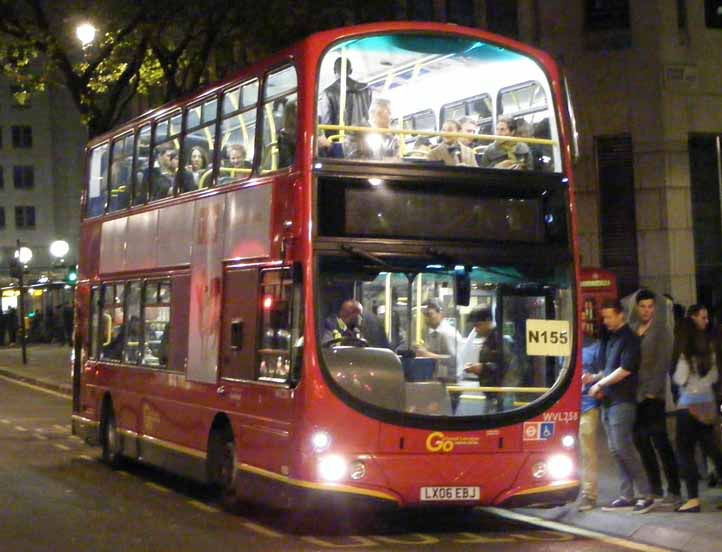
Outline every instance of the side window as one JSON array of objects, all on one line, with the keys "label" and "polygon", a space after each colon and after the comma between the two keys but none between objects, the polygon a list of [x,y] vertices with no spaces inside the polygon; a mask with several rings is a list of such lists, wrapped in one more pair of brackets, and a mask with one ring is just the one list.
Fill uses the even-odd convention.
[{"label": "side window", "polygon": [[86,217],[92,217],[100,215],[104,213],[107,200],[107,179],[108,157],[108,144],[103,144],[93,149],[90,154],[88,189],[86,212]]},{"label": "side window", "polygon": [[294,67],[290,66],[273,73],[269,74],[265,82],[263,97],[263,131],[262,172],[273,171],[291,166],[295,162],[297,126],[297,75]]},{"label": "side window", "polygon": [[183,142],[183,157],[182,170],[179,187],[181,193],[209,187],[212,185],[214,152],[216,131],[216,123],[218,104],[217,99],[214,98],[191,107],[185,112],[186,122],[186,132]]},{"label": "side window", "polygon": [[154,131],[153,164],[150,171],[150,201],[172,196],[175,179],[179,165],[179,138],[181,127],[181,115],[177,114],[170,118],[157,122]]},{"label": "side window", "polygon": [[255,142],[257,109],[259,86],[258,81],[254,80],[243,85],[230,89],[224,93],[222,104],[221,138],[220,143],[221,164],[218,173],[218,183],[222,185],[245,178],[250,176],[254,158],[254,146]]},{"label": "side window", "polygon": [[101,330],[100,341],[101,347],[100,358],[104,360],[111,360],[118,361],[122,360],[123,349],[125,337],[124,312],[124,292],[125,286],[122,284],[107,284],[103,287],[102,298],[101,321],[100,326]]},{"label": "side window", "polygon": [[168,367],[170,329],[171,285],[170,280],[148,281],[145,287],[143,305],[144,335],[144,349],[142,359],[144,365]]},{"label": "side window", "polygon": [[142,334],[141,330],[142,326],[141,315],[141,284],[137,280],[126,285],[126,309],[125,313],[126,325],[125,338],[123,346],[123,362],[131,364],[138,364],[141,359],[142,345]]},{"label": "side window", "polygon": [[531,137],[549,137],[549,114],[547,98],[543,87],[537,82],[530,82],[503,89],[499,93],[498,114],[513,117],[517,122],[517,135]]},{"label": "side window", "polygon": [[148,186],[149,184],[151,167],[150,163],[151,129],[150,125],[144,125],[140,131],[135,146],[134,190],[133,195],[133,205],[141,205],[147,201]]},{"label": "side window", "polygon": [[131,190],[132,172],[133,148],[134,136],[131,134],[113,141],[111,153],[110,182],[110,197],[108,210],[111,212],[127,208],[129,204]]},{"label": "side window", "polygon": [[293,282],[288,270],[269,270],[262,273],[260,303],[260,334],[258,356],[259,365],[258,374],[258,379],[265,381],[282,382],[288,381],[291,374],[291,364],[292,348],[300,346],[299,336],[294,336],[292,315]]},{"label": "side window", "polygon": [[88,337],[90,346],[89,357],[91,359],[98,359],[99,332],[98,334],[99,326],[98,328],[99,313],[101,309],[100,297],[100,287],[94,286],[91,291],[89,315],[90,315]]}]

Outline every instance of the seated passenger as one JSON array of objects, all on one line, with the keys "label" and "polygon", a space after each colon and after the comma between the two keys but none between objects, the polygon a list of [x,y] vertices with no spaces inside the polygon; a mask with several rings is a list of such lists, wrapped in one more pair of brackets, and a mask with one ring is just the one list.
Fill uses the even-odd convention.
[{"label": "seated passenger", "polygon": [[[347,136],[347,140],[344,146],[346,158],[352,158],[383,160],[399,158],[399,142],[397,136],[391,132],[365,132]],[[370,127],[376,129],[389,129],[391,125],[392,112],[390,99],[375,98],[369,109],[369,117]]]},{"label": "seated passenger", "polygon": [[326,318],[324,322],[321,343],[324,344],[345,338],[356,339],[363,339],[361,332],[361,317],[363,310],[361,303],[353,299],[347,299],[342,304],[337,315],[332,315]]},{"label": "seated passenger", "polygon": [[[467,134],[478,134],[478,125],[475,119],[469,116],[464,116],[459,119],[460,128],[462,133]],[[473,149],[481,144],[477,140],[470,138],[459,138],[459,143]]]},{"label": "seated passenger", "polygon": [[190,149],[189,163],[186,167],[186,171],[182,180],[182,191],[185,192],[198,189],[200,184],[201,177],[205,174],[208,169],[208,154],[200,146],[195,146]]},{"label": "seated passenger", "polygon": [[151,199],[158,199],[167,197],[173,194],[173,186],[178,166],[178,153],[176,149],[171,146],[161,146],[156,149],[157,153],[154,167],[144,175],[144,180],[147,180],[148,176],[152,174]]},{"label": "seated passenger", "polygon": [[[460,143],[459,138],[452,136],[443,136],[441,143],[432,149],[428,156],[429,160],[443,161],[445,165],[454,166],[460,165],[471,166],[477,166],[475,156],[473,150],[467,146]],[[461,132],[461,126],[456,120],[448,120],[444,122],[441,130],[445,133],[457,133]]]},{"label": "seated passenger", "polygon": [[428,137],[424,136],[419,136],[415,141],[411,151],[407,157],[417,159],[427,159],[432,147],[431,143]]},{"label": "seated passenger", "polygon": [[[246,160],[246,148],[241,144],[231,144],[226,148],[227,158],[220,170],[219,175],[219,184],[223,184],[246,177],[250,172],[252,164]],[[236,169],[245,169],[243,170],[234,170]]]},{"label": "seated passenger", "polygon": [[[523,142],[511,141],[501,139],[495,141],[486,148],[481,160],[480,166],[486,168],[488,167],[493,168],[523,170],[530,170],[532,166],[531,152],[529,146]],[[517,124],[512,117],[500,116],[497,122],[496,131],[498,136],[516,136]]]}]

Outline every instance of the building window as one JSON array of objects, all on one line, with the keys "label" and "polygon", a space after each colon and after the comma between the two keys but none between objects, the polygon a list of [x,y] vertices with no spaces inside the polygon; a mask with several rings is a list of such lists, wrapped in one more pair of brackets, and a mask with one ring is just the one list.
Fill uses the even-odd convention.
[{"label": "building window", "polygon": [[596,137],[595,144],[600,195],[601,231],[601,254],[603,267],[616,272],[621,296],[627,295],[639,287],[639,272],[638,268],[635,196],[634,189],[633,154],[632,140],[630,134]]},{"label": "building window", "polygon": [[18,125],[16,126],[12,126],[12,142],[14,148],[31,148],[33,144],[32,133],[32,127],[25,125]]},{"label": "building window", "polygon": [[32,189],[34,186],[34,170],[33,166],[14,166],[13,169],[14,187],[17,189]]},{"label": "building window", "polygon": [[5,229],[6,222],[5,219],[5,208],[1,206],[0,207],[0,230]]},{"label": "building window", "polygon": [[586,12],[585,16],[586,28],[589,31],[602,31],[618,29],[629,29],[630,25],[629,0],[586,0]]},{"label": "building window", "polygon": [[492,32],[515,38],[518,37],[518,11],[517,0],[502,0],[493,2],[487,2],[486,7],[486,13],[487,29]]},{"label": "building window", "polygon": [[4,167],[2,166],[0,166],[0,190],[4,189]]},{"label": "building window", "polygon": [[722,28],[722,0],[706,0],[705,3],[706,25],[710,28]]},{"label": "building window", "polygon": [[15,206],[15,220],[16,228],[21,229],[30,229],[35,228],[35,207],[31,206]]},{"label": "building window", "polygon": [[0,127],[0,149],[2,149],[3,143],[3,138],[2,127]]},{"label": "building window", "polygon": [[[446,7],[447,21],[449,22],[471,27],[475,26],[476,20],[474,6],[476,2],[470,2],[467,0],[447,0]],[[511,3],[516,4],[516,0],[512,0]],[[500,2],[503,3],[510,3],[508,2]]]}]

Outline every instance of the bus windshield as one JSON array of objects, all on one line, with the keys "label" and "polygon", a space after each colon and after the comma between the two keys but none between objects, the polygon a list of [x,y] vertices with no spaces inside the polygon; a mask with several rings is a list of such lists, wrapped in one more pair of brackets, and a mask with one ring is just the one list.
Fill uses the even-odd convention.
[{"label": "bus windshield", "polygon": [[482,417],[521,409],[545,396],[568,372],[571,365],[573,305],[571,282],[572,264],[525,261],[466,266],[463,259],[449,262],[439,253],[435,261],[424,255],[374,254],[358,246],[341,249],[346,253],[326,254],[319,258],[319,336],[322,360],[335,389],[367,410],[369,406],[400,413],[434,417]]},{"label": "bus windshield", "polygon": [[529,57],[497,45],[459,36],[397,33],[349,40],[339,43],[325,54],[320,65],[318,97],[318,156],[357,162],[378,162],[412,164],[423,166],[464,166],[490,169],[562,172],[557,126],[548,79],[541,67]]}]

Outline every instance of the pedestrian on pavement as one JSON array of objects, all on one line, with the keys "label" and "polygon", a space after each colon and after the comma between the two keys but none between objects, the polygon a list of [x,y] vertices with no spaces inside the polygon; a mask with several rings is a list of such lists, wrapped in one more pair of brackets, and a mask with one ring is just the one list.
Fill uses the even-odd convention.
[{"label": "pedestrian on pavement", "polygon": [[[680,501],[680,481],[676,457],[668,436],[666,410],[666,396],[668,372],[672,361],[674,336],[672,328],[666,325],[657,312],[657,297],[651,290],[643,289],[636,294],[635,307],[636,318],[629,324],[640,338],[641,354],[637,393],[637,414],[634,435],[635,443],[651,486],[652,494],[661,499],[663,505],[676,506]],[[657,453],[661,461],[667,483],[667,495],[664,495]]]},{"label": "pedestrian on pavement", "polygon": [[[650,511],[655,506],[649,482],[634,444],[633,434],[636,417],[636,403],[638,376],[640,361],[640,339],[627,323],[621,303],[617,300],[608,300],[602,303],[601,313],[603,322],[608,332],[601,341],[597,358],[600,370],[594,377],[595,382],[589,391],[590,395],[602,400],[602,422],[606,430],[609,449],[618,466],[620,475],[620,496],[602,509],[604,511],[630,511],[641,514]],[[635,485],[639,494],[635,495]]]},{"label": "pedestrian on pavement", "polygon": [[677,447],[688,496],[688,500],[677,508],[677,512],[690,513],[699,512],[701,508],[698,496],[698,482],[699,476],[694,454],[696,443],[700,444],[706,456],[713,460],[718,473],[722,473],[722,452],[714,436],[714,425],[719,423],[717,406],[713,388],[719,377],[713,343],[703,332],[689,332],[674,373],[674,380],[680,387],[679,408],[677,426]]},{"label": "pedestrian on pavement", "polygon": [[3,311],[1,306],[0,309],[0,346],[5,346],[6,323],[6,315]]},{"label": "pedestrian on pavement", "polygon": [[589,390],[596,379],[596,373],[599,369],[596,360],[599,348],[599,341],[585,334],[582,349],[583,374],[582,378],[583,386],[580,426],[581,472],[581,499],[578,505],[578,511],[582,512],[592,510],[596,505],[598,494],[598,455],[597,438],[601,423],[601,404],[599,400],[589,394]]},{"label": "pedestrian on pavement", "polygon": [[8,335],[8,345],[11,346],[15,345],[17,338],[17,334],[19,323],[16,309],[11,306],[6,314],[6,324]]}]

